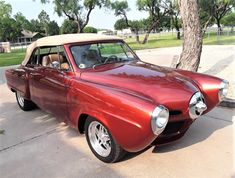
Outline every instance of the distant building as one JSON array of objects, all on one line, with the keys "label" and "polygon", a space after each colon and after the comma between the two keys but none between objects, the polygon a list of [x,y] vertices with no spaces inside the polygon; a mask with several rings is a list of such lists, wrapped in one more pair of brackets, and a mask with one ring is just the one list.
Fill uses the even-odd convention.
[{"label": "distant building", "polygon": [[32,32],[28,30],[25,30],[21,31],[22,36],[20,37],[18,37],[18,43],[24,43],[26,44],[31,43],[31,42],[43,37],[44,37],[44,35],[38,32]]}]

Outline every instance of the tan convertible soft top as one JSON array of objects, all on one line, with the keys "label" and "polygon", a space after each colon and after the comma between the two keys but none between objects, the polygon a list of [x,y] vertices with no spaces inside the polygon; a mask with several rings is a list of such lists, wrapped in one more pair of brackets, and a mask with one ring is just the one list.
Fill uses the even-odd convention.
[{"label": "tan convertible soft top", "polygon": [[84,42],[100,41],[105,40],[120,40],[121,38],[114,36],[101,35],[88,33],[84,33],[80,34],[67,34],[51,36],[41,38],[34,42],[29,45],[26,52],[25,58],[22,63],[22,65],[26,65],[30,58],[31,54],[36,47],[47,46],[57,46],[67,44],[69,43]]}]

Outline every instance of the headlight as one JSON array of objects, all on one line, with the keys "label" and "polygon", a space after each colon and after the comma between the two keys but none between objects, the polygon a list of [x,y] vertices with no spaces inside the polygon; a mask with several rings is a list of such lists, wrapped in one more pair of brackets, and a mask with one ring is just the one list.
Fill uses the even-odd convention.
[{"label": "headlight", "polygon": [[192,97],[189,103],[189,114],[192,119],[195,119],[201,115],[207,108],[207,107],[205,103],[203,95],[202,96],[201,92],[196,92]]},{"label": "headlight", "polygon": [[227,96],[228,92],[229,82],[225,80],[223,80],[220,85],[219,88],[218,96],[220,101],[221,101]]},{"label": "headlight", "polygon": [[156,107],[152,113],[151,120],[151,127],[154,134],[157,135],[161,134],[165,128],[168,122],[169,116],[169,112],[167,108],[161,105],[160,105]]}]

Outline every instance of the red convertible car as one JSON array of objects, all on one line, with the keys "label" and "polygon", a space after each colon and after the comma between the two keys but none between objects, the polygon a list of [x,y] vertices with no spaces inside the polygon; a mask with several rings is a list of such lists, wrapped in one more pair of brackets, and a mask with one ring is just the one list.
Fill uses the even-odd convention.
[{"label": "red convertible car", "polygon": [[20,108],[25,111],[31,110],[36,106],[47,112],[52,114],[57,118],[75,128],[81,133],[85,133],[88,144],[91,150],[97,158],[105,162],[114,162],[119,160],[125,152],[137,152],[145,148],[153,143],[157,144],[161,144],[173,141],[182,137],[190,126],[198,117],[214,108],[219,102],[225,98],[228,88],[228,82],[215,77],[188,71],[158,66],[141,61],[137,56],[123,40],[117,37],[93,34],[69,34],[42,38],[34,42],[28,47],[25,58],[21,65],[14,69],[7,70],[5,74],[7,79],[7,83],[10,90],[16,94],[16,99]]}]

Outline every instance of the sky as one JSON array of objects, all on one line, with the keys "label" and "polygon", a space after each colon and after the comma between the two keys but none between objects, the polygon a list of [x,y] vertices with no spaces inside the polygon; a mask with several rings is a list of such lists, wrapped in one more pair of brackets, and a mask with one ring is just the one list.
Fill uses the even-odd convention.
[{"label": "sky", "polygon": [[[38,15],[42,10],[46,11],[49,15],[51,20],[55,20],[60,26],[66,17],[59,17],[54,11],[54,6],[52,3],[48,4],[41,4],[40,0],[5,0],[5,2],[11,4],[12,8],[12,15],[16,14],[18,12],[22,12],[25,17],[29,20],[33,19],[37,19]],[[88,26],[92,26],[96,28],[108,29],[112,29],[115,27],[113,27],[116,21],[120,17],[115,17],[113,11],[102,9],[100,9],[96,7],[92,12],[90,16],[90,20],[88,24]],[[147,13],[145,12],[141,12],[137,10],[135,4],[136,0],[128,0],[128,3],[131,10],[127,13],[128,18],[131,20],[146,18],[147,17]]]}]

